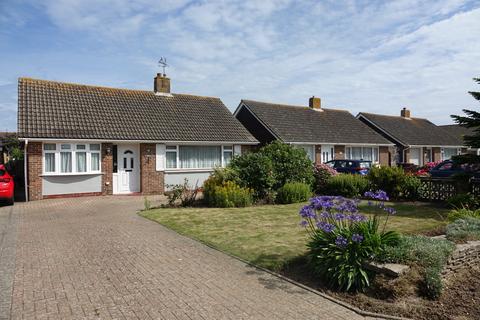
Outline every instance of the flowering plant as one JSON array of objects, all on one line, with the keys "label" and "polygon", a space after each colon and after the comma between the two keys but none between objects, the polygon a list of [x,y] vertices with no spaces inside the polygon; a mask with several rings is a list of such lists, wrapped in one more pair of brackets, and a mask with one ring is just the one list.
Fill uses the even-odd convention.
[{"label": "flowering plant", "polygon": [[315,185],[315,191],[320,194],[326,191],[326,187],[328,182],[330,178],[339,174],[335,169],[328,165],[327,164],[321,163],[322,164],[317,164],[314,169]]},{"label": "flowering plant", "polygon": [[429,173],[431,169],[432,169],[440,163],[439,161],[435,162],[429,162],[427,163],[423,166],[418,169],[414,174],[414,175],[419,176],[429,176]]},{"label": "flowering plant", "polygon": [[352,200],[337,196],[321,196],[310,199],[310,203],[302,208],[299,213],[302,218],[301,225],[305,227],[310,238],[309,246],[309,259],[314,271],[324,278],[332,286],[346,291],[353,290],[362,290],[369,286],[371,275],[364,267],[365,262],[372,259],[387,245],[393,245],[398,241],[399,237],[397,233],[392,231],[385,232],[388,216],[395,213],[394,209],[384,203],[389,200],[387,194],[383,191],[368,192],[364,195],[371,199],[368,204],[374,206],[387,216],[381,232],[379,229],[379,213],[372,217],[368,217],[360,213],[358,209],[359,199]]}]

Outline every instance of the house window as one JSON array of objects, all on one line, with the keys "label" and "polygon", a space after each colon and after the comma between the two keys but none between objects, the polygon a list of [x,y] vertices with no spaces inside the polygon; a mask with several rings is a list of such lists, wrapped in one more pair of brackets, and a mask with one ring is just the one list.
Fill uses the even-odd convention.
[{"label": "house window", "polygon": [[177,161],[178,147],[176,146],[167,146],[166,149],[166,168],[177,168]]},{"label": "house window", "polygon": [[304,150],[306,153],[309,159],[313,162],[315,160],[314,157],[314,146],[310,145],[300,145],[296,146]]},{"label": "house window", "polygon": [[363,160],[367,161],[378,162],[379,160],[379,151],[378,147],[357,147],[349,146],[351,147],[346,147],[346,158],[352,160]]},{"label": "house window", "polygon": [[230,162],[233,156],[233,146],[223,146],[223,165],[224,167],[228,165]]},{"label": "house window", "polygon": [[45,162],[44,160],[45,166],[44,172],[48,173],[53,173],[55,172],[56,164],[56,144],[44,144],[43,151],[44,149],[44,154]]},{"label": "house window", "polygon": [[90,173],[100,172],[100,144],[91,144],[45,143],[43,146],[44,173],[53,174]]},{"label": "house window", "polygon": [[455,148],[442,148],[441,153],[442,151],[442,160],[448,160],[452,158],[452,156],[458,155],[459,153],[459,149]]},{"label": "house window", "polygon": [[199,146],[177,145],[170,145],[165,148],[166,169],[210,169],[221,166],[225,166],[229,164],[233,156],[233,146]]}]

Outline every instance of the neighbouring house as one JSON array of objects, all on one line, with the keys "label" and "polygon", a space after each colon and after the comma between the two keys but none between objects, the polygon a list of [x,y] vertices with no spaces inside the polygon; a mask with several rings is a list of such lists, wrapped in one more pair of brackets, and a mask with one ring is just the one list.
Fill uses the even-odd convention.
[{"label": "neighbouring house", "polygon": [[170,93],[170,78],[158,73],[154,80],[154,90],[148,91],[113,88],[20,78],[18,86],[18,135],[26,144],[25,168],[29,199],[34,200],[52,197],[141,193],[146,195],[164,192],[166,186],[183,183],[185,178],[193,185],[201,186],[214,167],[227,165],[232,157],[258,142],[229,111],[219,98]]},{"label": "neighbouring house", "polygon": [[[452,125],[440,125],[439,127],[445,130],[451,135],[457,138],[459,144],[465,145],[463,137],[466,135],[474,135],[475,133],[473,129],[458,125],[454,124]],[[467,153],[473,154],[480,155],[480,149],[478,148],[472,148],[467,146]]]},{"label": "neighbouring house", "polygon": [[403,163],[407,163],[421,166],[428,162],[445,160],[466,150],[462,143],[459,143],[459,139],[454,137],[438,126],[426,119],[411,117],[411,111],[403,107],[400,116],[394,116],[368,113],[362,112],[357,115],[357,118],[392,142],[397,146],[396,162],[399,164]]},{"label": "neighbouring house", "polygon": [[368,160],[385,165],[390,165],[393,144],[360,121],[347,111],[321,107],[321,99],[317,97],[311,97],[308,106],[296,106],[245,100],[241,101],[234,114],[237,118],[262,145],[277,140],[303,148],[314,163],[322,163],[335,159]]},{"label": "neighbouring house", "polygon": [[6,132],[0,132],[0,164],[4,164],[8,162],[10,160],[8,156],[7,149],[5,145],[5,144],[9,138],[13,137],[17,134],[14,132],[10,132],[4,131]]}]

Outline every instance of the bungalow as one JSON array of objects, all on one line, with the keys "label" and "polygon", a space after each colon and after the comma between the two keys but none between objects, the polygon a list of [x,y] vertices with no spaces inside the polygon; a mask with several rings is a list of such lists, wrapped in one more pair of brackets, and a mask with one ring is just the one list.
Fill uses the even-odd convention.
[{"label": "bungalow", "polygon": [[239,154],[248,147],[259,143],[233,116],[219,98],[170,93],[170,78],[158,73],[154,80],[154,90],[150,91],[111,88],[23,78],[18,79],[18,135],[26,144],[25,166],[27,195],[30,200],[67,196],[125,194],[135,193],[148,194],[162,193],[168,185],[182,183],[186,177],[191,183],[201,185],[215,167],[227,165],[234,154]]},{"label": "bungalow", "polygon": [[[464,141],[463,137],[467,135],[473,135],[475,134],[474,129],[454,124],[452,125],[440,125],[439,127],[443,129],[449,133],[451,135],[458,139],[458,143],[464,145]],[[480,155],[480,148],[475,148],[467,147],[467,153],[473,154]]]},{"label": "bungalow", "polygon": [[242,99],[234,114],[237,118],[262,145],[275,140],[279,140],[303,148],[314,163],[322,163],[335,159],[359,159],[368,160],[385,165],[390,165],[390,148],[394,145],[345,110],[329,109],[321,107],[321,99],[313,96],[309,101],[309,106],[298,106],[269,103],[247,100]]},{"label": "bungalow", "polygon": [[453,137],[447,132],[427,119],[411,117],[411,111],[403,107],[400,116],[395,116],[375,114],[362,112],[357,115],[357,118],[395,144],[397,148],[396,159],[396,163],[409,163],[420,166],[432,161],[440,161],[449,159],[454,155],[460,154],[463,147],[458,138]]}]

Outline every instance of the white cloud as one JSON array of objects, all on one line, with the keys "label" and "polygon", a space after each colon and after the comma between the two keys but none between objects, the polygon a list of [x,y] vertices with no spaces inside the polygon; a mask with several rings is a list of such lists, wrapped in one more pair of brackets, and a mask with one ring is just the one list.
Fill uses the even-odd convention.
[{"label": "white cloud", "polygon": [[[158,70],[155,63],[159,56],[167,56],[170,66],[168,70],[175,91],[220,97],[232,110],[244,98],[299,104],[305,104],[310,95],[321,96],[325,105],[346,108],[353,112],[364,111],[397,114],[402,106],[410,106],[414,115],[428,117],[437,122],[448,123],[450,113],[459,113],[461,108],[475,104],[465,91],[474,88],[471,78],[479,75],[480,29],[480,11],[478,2],[465,0],[423,1],[409,0],[387,1],[348,1],[232,0],[228,1],[102,0],[46,0],[41,5],[35,4],[61,32],[90,44],[85,38],[101,42],[101,47],[81,47],[86,57],[75,65],[65,65],[63,69],[78,73],[75,78],[64,80],[127,86],[136,84],[150,89],[152,74]],[[69,72],[61,71],[60,52],[54,61],[42,60],[43,68],[53,74],[52,64],[60,75],[56,79]],[[96,58],[102,65],[94,71],[85,69],[85,65],[93,64]],[[104,56],[87,55],[89,51],[102,50]],[[48,50],[42,53],[48,57]]]}]

